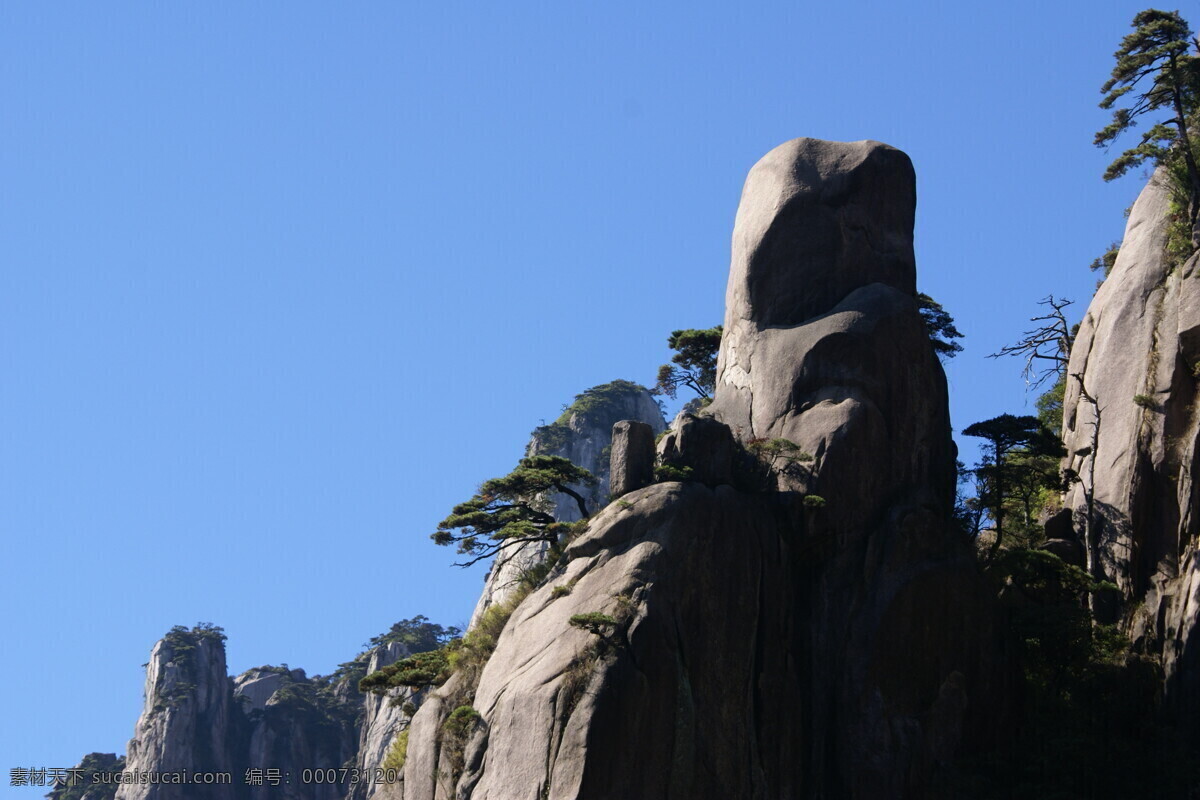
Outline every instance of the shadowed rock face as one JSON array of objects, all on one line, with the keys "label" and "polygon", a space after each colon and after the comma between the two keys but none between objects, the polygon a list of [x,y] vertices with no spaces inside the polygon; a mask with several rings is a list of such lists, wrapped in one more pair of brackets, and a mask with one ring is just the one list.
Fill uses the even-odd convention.
[{"label": "shadowed rock face", "polygon": [[[750,319],[760,328],[799,324],[827,312],[855,289],[877,282],[891,286],[910,296],[915,293],[915,264],[912,247],[915,200],[915,174],[905,153],[872,140],[844,144],[800,137],[771,150],[750,170],[735,220],[730,278],[726,299],[726,330]],[[727,367],[733,352],[725,350]]]},{"label": "shadowed rock face", "polygon": [[[749,174],[738,213],[716,399],[699,417],[688,417],[659,447],[683,460],[707,451],[722,464],[687,463],[708,482],[657,484],[628,494],[600,514],[568,551],[569,563],[517,608],[482,675],[473,703],[482,718],[461,751],[461,774],[455,774],[437,736],[457,686],[440,689],[414,718],[405,781],[405,800],[544,798],[877,798],[933,796],[930,786],[943,766],[1003,728],[1004,666],[993,623],[993,607],[967,547],[948,532],[954,465],[943,376],[915,307],[912,258],[913,172],[906,156],[882,144],[795,140],[772,151]],[[791,439],[815,457],[804,469],[778,474],[776,491],[759,491],[739,479],[733,442],[765,437]],[[569,625],[573,614],[610,614],[616,628],[598,636]],[[822,495],[826,505],[802,503],[803,493]]]},{"label": "shadowed rock face", "polygon": [[1097,291],[1082,322],[1069,360],[1068,373],[1081,379],[1095,405],[1082,397],[1080,379],[1069,379],[1064,401],[1064,436],[1069,455],[1063,465],[1076,471],[1082,479],[1066,495],[1077,533],[1088,544],[1088,561],[1094,574],[1111,579],[1122,589],[1125,609],[1121,620],[1138,650],[1161,657],[1167,678],[1165,707],[1183,719],[1200,720],[1200,563],[1196,552],[1196,535],[1200,531],[1200,491],[1196,490],[1195,465],[1200,432],[1197,374],[1200,373],[1200,260],[1196,257],[1174,268],[1165,253],[1171,192],[1162,173],[1155,173],[1131,210],[1119,255],[1110,275]]}]

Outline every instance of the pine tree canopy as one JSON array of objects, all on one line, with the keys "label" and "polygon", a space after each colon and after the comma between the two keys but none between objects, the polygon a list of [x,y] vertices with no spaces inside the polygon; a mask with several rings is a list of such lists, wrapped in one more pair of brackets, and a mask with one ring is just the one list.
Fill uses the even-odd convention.
[{"label": "pine tree canopy", "polygon": [[651,393],[675,398],[679,387],[686,386],[703,398],[710,398],[715,389],[717,357],[722,336],[722,325],[707,329],[687,329],[673,331],[668,340],[668,346],[676,351],[671,364],[664,364],[659,369],[656,384]]},{"label": "pine tree canopy", "polygon": [[[1176,12],[1148,9],[1137,14],[1132,23],[1134,31],[1126,36],[1114,55],[1116,62],[1110,78],[1100,89],[1104,95],[1099,107],[1113,110],[1112,121],[1095,135],[1094,143],[1099,147],[1107,147],[1119,136],[1135,126],[1139,117],[1161,111],[1166,113],[1144,131],[1138,144],[1120,154],[1108,167],[1104,174],[1105,180],[1114,180],[1147,160],[1156,166],[1182,160],[1185,171],[1191,218],[1195,221],[1197,201],[1200,197],[1200,173],[1195,164],[1193,127],[1200,90],[1200,58],[1191,50],[1196,44],[1187,22]],[[1115,108],[1119,100],[1124,104]]]},{"label": "pine tree canopy", "polygon": [[941,359],[952,358],[964,348],[952,340],[962,338],[962,334],[958,331],[950,314],[936,301],[925,293],[918,293],[917,298],[919,311],[928,331],[930,341],[937,356]]},{"label": "pine tree canopy", "polygon": [[440,523],[431,537],[438,545],[456,545],[458,553],[473,557],[461,566],[467,566],[497,553],[509,546],[536,541],[556,542],[567,526],[556,521],[551,512],[554,505],[548,495],[557,492],[571,496],[578,504],[582,519],[589,516],[584,498],[571,485],[594,486],[598,481],[590,472],[559,456],[536,455],[522,459],[509,475],[484,482],[472,498],[455,506],[449,516]]}]

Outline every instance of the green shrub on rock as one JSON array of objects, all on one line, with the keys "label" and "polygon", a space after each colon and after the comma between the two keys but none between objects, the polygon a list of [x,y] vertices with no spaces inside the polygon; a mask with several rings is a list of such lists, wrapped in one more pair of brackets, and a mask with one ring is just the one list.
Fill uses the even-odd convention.
[{"label": "green shrub on rock", "polygon": [[617,621],[609,615],[598,612],[589,612],[573,615],[569,620],[569,625],[587,631],[595,635],[604,636],[617,627]]},{"label": "green shrub on rock", "polygon": [[396,662],[364,677],[359,683],[360,691],[385,695],[390,689],[403,686],[417,688],[440,685],[448,679],[452,671],[448,656],[449,645],[437,650],[419,653]]},{"label": "green shrub on rock", "polygon": [[443,725],[443,729],[450,735],[460,740],[465,738],[475,724],[480,718],[478,711],[469,705],[461,705],[453,710]]},{"label": "green shrub on rock", "polygon": [[409,729],[406,728],[395,737],[389,750],[382,764],[384,770],[394,770],[398,771],[402,769],[406,761],[409,733]]}]

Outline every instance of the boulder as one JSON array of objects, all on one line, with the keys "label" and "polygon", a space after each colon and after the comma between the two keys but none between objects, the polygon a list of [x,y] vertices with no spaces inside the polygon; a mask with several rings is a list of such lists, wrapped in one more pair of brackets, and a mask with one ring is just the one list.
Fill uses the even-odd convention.
[{"label": "boulder", "polygon": [[1056,512],[1047,519],[1043,526],[1046,539],[1068,539],[1075,540],[1076,536],[1073,521],[1073,514],[1071,508],[1063,508]]},{"label": "boulder", "polygon": [[675,428],[666,434],[659,444],[658,453],[662,463],[686,472],[688,478],[712,487],[732,483],[735,442],[728,426],[710,417],[685,414],[678,419]]},{"label": "boulder", "polygon": [[[746,179],[734,225],[730,275],[726,298],[726,333],[741,328],[743,322],[752,321],[752,329],[793,326],[826,314],[854,290],[874,283],[890,287],[908,296],[915,295],[915,261],[912,244],[916,197],[914,169],[906,153],[873,140],[848,143],[798,138],[774,148],[755,164]],[[746,372],[748,352],[723,347],[723,371],[731,378],[735,365]]]},{"label": "boulder", "polygon": [[1078,541],[1073,538],[1068,539],[1062,538],[1048,539],[1040,548],[1056,556],[1066,563],[1081,568],[1085,567],[1085,560],[1083,550]]}]

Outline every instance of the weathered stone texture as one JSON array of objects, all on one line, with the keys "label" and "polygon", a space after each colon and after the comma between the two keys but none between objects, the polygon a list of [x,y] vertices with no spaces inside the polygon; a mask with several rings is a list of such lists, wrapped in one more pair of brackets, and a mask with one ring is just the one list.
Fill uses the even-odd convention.
[{"label": "weathered stone texture", "polygon": [[[363,696],[362,715],[359,724],[359,741],[355,766],[365,775],[374,776],[374,770],[381,767],[390,750],[395,737],[408,725],[409,716],[404,709],[405,702],[417,702],[420,698],[409,688],[391,689],[386,696],[367,694]],[[373,649],[368,659],[366,673],[367,675],[410,655],[408,648],[400,642],[392,642]],[[384,785],[371,780],[365,780],[355,785],[348,796],[348,800],[369,800],[384,789]]]},{"label": "weathered stone texture", "polygon": [[[220,637],[191,633],[166,637],[154,646],[147,669],[145,706],[129,745],[126,770],[151,773],[228,772],[233,780],[222,785],[179,785],[168,783],[129,783],[117,789],[117,798],[144,800],[367,800],[384,787],[377,784],[303,780],[303,770],[326,770],[355,765],[365,772],[381,764],[394,735],[408,718],[401,707],[374,695],[363,697],[350,677],[332,681],[307,677],[302,669],[256,667],[233,678],[227,677],[224,646]],[[253,785],[245,782],[246,769],[276,769],[293,776],[288,785]],[[376,669],[408,653],[402,644],[388,644],[374,650],[367,657],[369,669]]]},{"label": "weathered stone texture", "polygon": [[1200,404],[1197,389],[1200,360],[1200,257],[1194,256],[1182,265],[1173,265],[1166,252],[1171,196],[1166,174],[1156,171],[1132,208],[1118,257],[1110,274],[1097,291],[1080,326],[1069,362],[1063,432],[1069,455],[1063,464],[1081,476],[1066,497],[1080,539],[1086,543],[1087,561],[1093,574],[1116,582],[1125,598],[1121,609],[1107,609],[1132,637],[1136,650],[1160,657],[1166,676],[1164,709],[1192,723],[1193,735],[1200,735],[1200,580],[1196,541],[1200,528],[1200,498],[1195,473],[1200,435]]},{"label": "weathered stone texture", "polygon": [[[193,646],[176,649],[165,639],[155,644],[146,667],[145,705],[127,749],[126,770],[132,772],[232,772],[237,766],[229,755],[228,736],[231,727],[232,687],[227,673],[223,643],[215,637],[198,637]],[[235,800],[239,795],[234,786],[185,786],[130,782],[117,788],[116,800]]]},{"label": "weathered stone texture", "polygon": [[915,176],[906,154],[876,142],[838,143],[800,138],[775,148],[754,166],[747,179],[736,219],[716,396],[709,413],[730,426],[740,440],[786,438],[814,457],[812,474],[781,481],[782,486],[822,495],[848,525],[868,525],[902,492],[909,502],[944,507],[953,491],[953,444],[950,440],[945,381],[916,308],[912,225],[915,208]]},{"label": "weathered stone texture", "polygon": [[733,479],[733,470],[735,443],[728,426],[712,418],[685,414],[676,421],[675,427],[664,436],[658,447],[659,457],[663,464],[686,470],[691,479],[712,487],[731,483]]},{"label": "weathered stone texture", "polygon": [[614,424],[612,434],[609,498],[613,499],[653,483],[655,452],[655,431],[651,425],[637,420],[623,420]]}]

